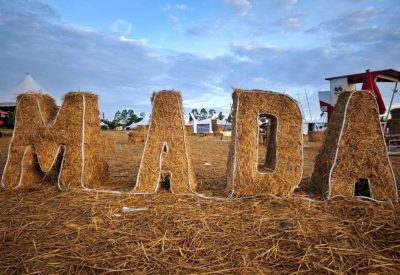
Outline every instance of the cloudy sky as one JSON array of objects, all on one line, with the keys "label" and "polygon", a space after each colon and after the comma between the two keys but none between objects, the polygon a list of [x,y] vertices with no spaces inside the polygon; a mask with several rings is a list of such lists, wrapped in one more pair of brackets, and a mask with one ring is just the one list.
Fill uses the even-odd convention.
[{"label": "cloudy sky", "polygon": [[[153,91],[172,88],[183,92],[185,110],[206,107],[228,112],[231,104],[231,87],[254,88],[285,92],[300,100],[308,116],[305,90],[309,96],[313,116],[319,116],[317,91],[330,89],[326,77],[361,72],[368,68],[375,70],[391,68],[400,70],[400,2],[396,0],[391,1],[347,0],[209,0],[194,1],[142,0],[133,1],[127,0],[71,0],[67,1],[55,0],[0,0],[0,92],[9,90],[22,78],[25,72],[30,72],[39,84],[58,98],[70,90],[91,90],[100,96],[100,108],[110,119],[117,109],[131,108],[138,112],[151,112],[150,96]],[[391,95],[390,86],[384,85],[381,90],[387,103]]]}]

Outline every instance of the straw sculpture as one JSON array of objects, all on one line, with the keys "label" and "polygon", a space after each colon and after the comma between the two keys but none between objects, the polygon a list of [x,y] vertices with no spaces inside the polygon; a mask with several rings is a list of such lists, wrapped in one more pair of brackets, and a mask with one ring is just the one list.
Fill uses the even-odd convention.
[{"label": "straw sculpture", "polygon": [[[93,192],[85,192],[81,189],[59,192],[54,187],[44,186],[13,192],[0,190],[1,211],[0,220],[0,274],[217,274],[400,274],[400,203],[383,203],[347,198],[339,198],[323,202],[317,202],[307,199],[319,197],[303,189],[290,199],[267,195],[221,200],[204,199],[198,196],[178,196],[164,191],[150,196]],[[226,177],[226,163],[230,144],[214,138],[200,138],[193,136],[188,138],[192,146],[198,184],[198,191],[209,196],[225,197]],[[110,163],[110,178],[118,185],[128,189],[136,178],[144,144],[128,145],[127,133],[122,131],[104,131],[105,135],[115,139],[115,152],[106,156]],[[304,170],[303,179],[307,180],[311,175],[316,155],[322,143],[306,143],[304,150]],[[2,137],[0,141],[0,173],[4,165],[10,139]],[[398,177],[400,176],[400,159],[395,157],[392,161]],[[206,167],[205,162],[213,164]]]},{"label": "straw sculpture", "polygon": [[186,132],[187,136],[191,136],[194,135],[193,128],[193,126],[191,125],[185,125]]},{"label": "straw sculpture", "polygon": [[145,142],[147,133],[147,129],[142,128],[140,129],[136,129],[131,132],[128,133],[128,143],[131,144],[140,144]]},{"label": "straw sculpture", "polygon": [[354,196],[356,183],[361,179],[367,181],[369,186],[370,197],[377,200],[397,200],[397,189],[395,179],[387,153],[386,146],[382,133],[380,125],[378,107],[374,95],[368,92],[353,92],[347,91],[340,94],[333,115],[332,119],[328,126],[326,137],[316,161],[312,181],[327,199],[339,195],[349,197]]},{"label": "straw sculpture", "polygon": [[16,119],[14,134],[9,149],[8,157],[2,179],[2,185],[7,188],[30,187],[43,182],[57,182],[58,189],[80,187],[85,184],[92,185],[104,176],[104,163],[102,143],[100,137],[99,113],[97,103],[98,97],[92,93],[71,92],[65,95],[64,102],[59,111],[54,99],[47,95],[36,93],[28,93],[22,94],[17,98]]},{"label": "straw sculpture", "polygon": [[322,143],[324,141],[325,137],[325,132],[321,131],[319,132],[310,132],[308,133],[308,137],[310,142],[318,142]]},{"label": "straw sculpture", "polygon": [[386,127],[387,128],[385,128],[387,132],[385,133],[392,135],[399,135],[400,133],[400,108],[395,108],[390,111],[391,117],[391,119],[387,120]]},{"label": "straw sculpture", "polygon": [[115,141],[113,137],[104,133],[101,133],[101,138],[103,141],[104,150],[104,154],[111,154],[115,152]]},{"label": "straw sculpture", "polygon": [[[295,100],[286,95],[278,93],[256,90],[250,90],[250,91],[235,89],[233,95],[233,114],[234,120],[232,134],[232,142],[229,155],[228,164],[228,190],[233,190],[233,194],[244,195],[251,195],[264,193],[268,194],[287,195],[297,186],[301,178],[302,172],[302,147],[301,114],[298,106]],[[259,145],[259,137],[258,122],[260,114],[269,114],[275,117],[277,125],[272,127],[269,133],[272,141],[265,145]],[[264,172],[257,171],[258,159],[258,146],[267,146],[266,166],[273,167],[270,171]]]},{"label": "straw sculpture", "polygon": [[152,102],[153,108],[145,146],[140,166],[134,193],[155,193],[159,188],[162,181],[169,181],[171,193],[191,193],[196,187],[196,182],[194,168],[191,159],[190,146],[187,140],[182,104],[182,98],[180,92],[164,90],[153,94]]}]

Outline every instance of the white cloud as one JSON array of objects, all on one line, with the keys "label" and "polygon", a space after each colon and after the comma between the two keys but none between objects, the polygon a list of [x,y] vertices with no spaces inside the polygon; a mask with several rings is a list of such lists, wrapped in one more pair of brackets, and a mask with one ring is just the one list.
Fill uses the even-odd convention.
[{"label": "white cloud", "polygon": [[170,15],[168,16],[170,20],[174,23],[178,23],[179,22],[179,18],[176,16]]},{"label": "white cloud", "polygon": [[167,11],[172,11],[177,10],[184,11],[189,9],[189,6],[186,4],[180,3],[174,4],[176,5],[172,5],[168,3],[166,4],[162,7],[162,10]]},{"label": "white cloud", "polygon": [[74,24],[63,24],[61,27],[66,30],[68,29],[69,30],[73,32],[80,33],[84,35],[85,34],[91,33],[95,33],[97,31],[94,28],[86,26]]},{"label": "white cloud", "polygon": [[134,44],[134,45],[149,46],[149,42],[148,40],[143,38],[141,39],[136,39],[128,38],[123,35],[119,37],[119,40],[123,42]]},{"label": "white cloud", "polygon": [[184,106],[186,109],[201,108],[207,108],[205,109],[213,108],[219,111],[228,111],[231,100],[231,88],[227,89],[225,86],[220,86],[216,83],[203,82],[200,84],[204,87],[203,89],[208,92],[198,94],[193,98],[184,98],[183,101]]},{"label": "white cloud", "polygon": [[172,8],[172,6],[168,3],[169,4],[165,4],[162,8],[162,10],[167,11],[171,10]]},{"label": "white cloud", "polygon": [[197,22],[197,23],[191,26],[186,30],[186,34],[192,36],[204,36],[212,34],[221,27],[221,24],[219,20],[213,21],[208,20],[204,20],[204,21]]},{"label": "white cloud", "polygon": [[230,46],[234,53],[241,55],[246,55],[250,53],[254,54],[254,52],[259,51],[267,52],[271,53],[284,51],[283,50],[283,48],[275,45],[267,44],[260,45],[248,44],[250,43],[245,44],[237,42],[234,42],[230,44]]},{"label": "white cloud", "polygon": [[369,6],[364,9],[362,9],[359,13],[359,15],[364,16],[370,16],[375,15],[378,11],[379,10],[375,7],[373,6]]},{"label": "white cloud", "polygon": [[[91,90],[99,95],[100,108],[109,118],[116,110],[126,107],[149,113],[151,109],[150,98],[152,92],[167,88],[172,88],[182,91],[186,107],[228,109],[231,99],[231,87],[256,88],[279,91],[285,91],[291,94],[306,87],[309,92],[328,88],[329,84],[323,78],[331,76],[360,72],[367,68],[375,69],[392,68],[398,69],[400,57],[398,46],[400,42],[400,26],[394,14],[392,24],[379,25],[375,28],[365,24],[361,25],[356,32],[338,24],[349,14],[343,14],[327,26],[323,24],[318,26],[323,33],[327,28],[332,32],[325,36],[330,46],[302,48],[276,45],[239,42],[230,44],[230,54],[208,58],[197,55],[156,48],[145,40],[121,33],[129,30],[128,24],[117,34],[111,30],[102,30],[67,24],[60,20],[30,13],[17,7],[8,12],[4,12],[4,6],[12,1],[5,1],[0,8],[0,16],[2,24],[0,28],[0,79],[0,90],[7,90],[20,80],[25,71],[29,71],[45,89],[60,97],[68,91],[74,89]],[[46,14],[54,14],[50,7],[46,7]],[[316,100],[315,107],[318,115],[318,104]],[[382,90],[384,96],[389,94]]]},{"label": "white cloud", "polygon": [[252,6],[251,2],[247,0],[224,0],[224,1],[226,4],[234,6],[240,9],[241,11],[241,15],[247,15],[250,10],[251,10]]},{"label": "white cloud", "polygon": [[181,10],[187,10],[188,9],[188,5],[184,4],[177,4],[175,5],[176,9]]},{"label": "white cloud", "polygon": [[280,0],[281,4],[281,6],[288,9],[291,8],[297,4],[298,0]]},{"label": "white cloud", "polygon": [[132,24],[126,21],[121,19],[116,19],[118,20],[114,21],[111,27],[113,32],[123,35],[129,35],[132,31]]},{"label": "white cloud", "polygon": [[352,18],[351,21],[354,25],[362,25],[366,23],[366,19],[363,17],[355,17],[357,18]]},{"label": "white cloud", "polygon": [[319,23],[318,26],[311,27],[309,30],[311,32],[312,29],[324,30],[328,32],[332,32],[334,36],[352,32],[358,31],[362,28],[367,27],[375,23],[374,21],[377,17],[377,15],[381,15],[380,20],[383,20],[376,23],[380,24],[385,20],[385,17],[387,17],[387,13],[385,13],[379,9],[373,6],[368,6],[366,8],[341,14],[340,14],[332,19]]},{"label": "white cloud", "polygon": [[300,28],[301,24],[299,19],[295,17],[287,17],[289,18],[285,18],[280,21],[280,25],[282,26],[286,29],[292,31],[296,31]]},{"label": "white cloud", "polygon": [[304,33],[315,33],[317,32],[324,35],[334,48],[344,49],[348,52],[370,47],[381,44],[390,44],[400,39],[400,24],[398,20],[393,20],[394,16],[380,8],[377,8],[373,6],[369,6],[362,9],[350,11],[318,24],[318,25],[310,28]]},{"label": "white cloud", "polygon": [[177,31],[181,31],[185,28],[180,24],[182,17],[183,19],[183,13],[189,10],[189,6],[187,4],[179,3],[172,5],[174,4],[166,3],[162,8],[162,9],[166,14],[171,22],[173,26],[173,30]]}]

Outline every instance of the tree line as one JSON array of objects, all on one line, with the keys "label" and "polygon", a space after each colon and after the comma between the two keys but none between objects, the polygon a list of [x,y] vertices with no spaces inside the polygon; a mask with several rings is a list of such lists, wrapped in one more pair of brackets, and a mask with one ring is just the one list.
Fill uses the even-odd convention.
[{"label": "tree line", "polygon": [[[208,118],[212,118],[215,117],[216,113],[217,113],[215,109],[209,109],[208,111],[204,108],[202,108],[199,112],[197,108],[193,109],[192,108],[191,114],[197,119],[195,120],[200,120]],[[225,119],[225,115],[221,112],[219,112],[216,118],[220,120],[224,120]],[[189,112],[189,121],[193,121],[193,119]],[[230,116],[229,114],[228,118],[228,120]]]},{"label": "tree line", "polygon": [[[112,120],[102,118],[101,121],[107,125],[110,129],[114,129],[119,126],[124,127],[131,125],[133,123],[137,123],[144,119],[146,113],[142,112],[137,114],[131,109],[125,109],[121,111],[119,109],[115,114]],[[220,112],[216,115],[217,113],[215,109],[209,109],[207,112],[207,109],[203,108],[199,110],[195,108],[191,112],[196,119],[196,120],[200,120],[210,118],[216,118],[220,120],[226,119],[227,121],[231,122],[231,114],[226,118],[224,114]],[[193,117],[189,115],[189,121],[193,121]]]},{"label": "tree line", "polygon": [[119,126],[125,127],[128,126],[133,123],[137,123],[144,119],[146,113],[142,112],[138,115],[131,109],[125,109],[121,111],[119,110],[115,113],[114,118],[113,120],[104,119],[100,120],[107,125],[110,129],[114,129]]}]

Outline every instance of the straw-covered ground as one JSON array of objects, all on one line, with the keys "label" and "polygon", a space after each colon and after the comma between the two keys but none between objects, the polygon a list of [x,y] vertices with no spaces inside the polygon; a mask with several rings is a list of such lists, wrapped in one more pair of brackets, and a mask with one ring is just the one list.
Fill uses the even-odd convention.
[{"label": "straw-covered ground", "polygon": [[[63,273],[84,274],[115,273],[165,274],[169,273],[204,274],[320,273],[359,273],[400,274],[400,208],[398,204],[381,204],[356,200],[335,200],[327,202],[312,202],[301,199],[306,196],[316,198],[307,182],[311,174],[314,160],[320,144],[306,142],[304,179],[301,189],[294,198],[288,199],[265,196],[244,199],[220,200],[203,199],[195,196],[179,196],[164,192],[154,195],[139,196],[119,195],[78,191],[59,192],[53,186],[43,186],[23,191],[0,191],[0,274],[44,273],[48,274]],[[200,192],[209,195],[224,196],[226,174],[225,170],[229,141],[221,141],[216,138],[192,138],[193,155]],[[129,190],[134,184],[142,149],[142,145],[128,145],[126,133],[111,132],[106,134],[115,140],[114,150],[108,150],[109,172],[117,189]],[[0,141],[0,169],[4,166],[9,138],[2,137]],[[393,158],[394,170],[400,177],[400,159]]]}]

